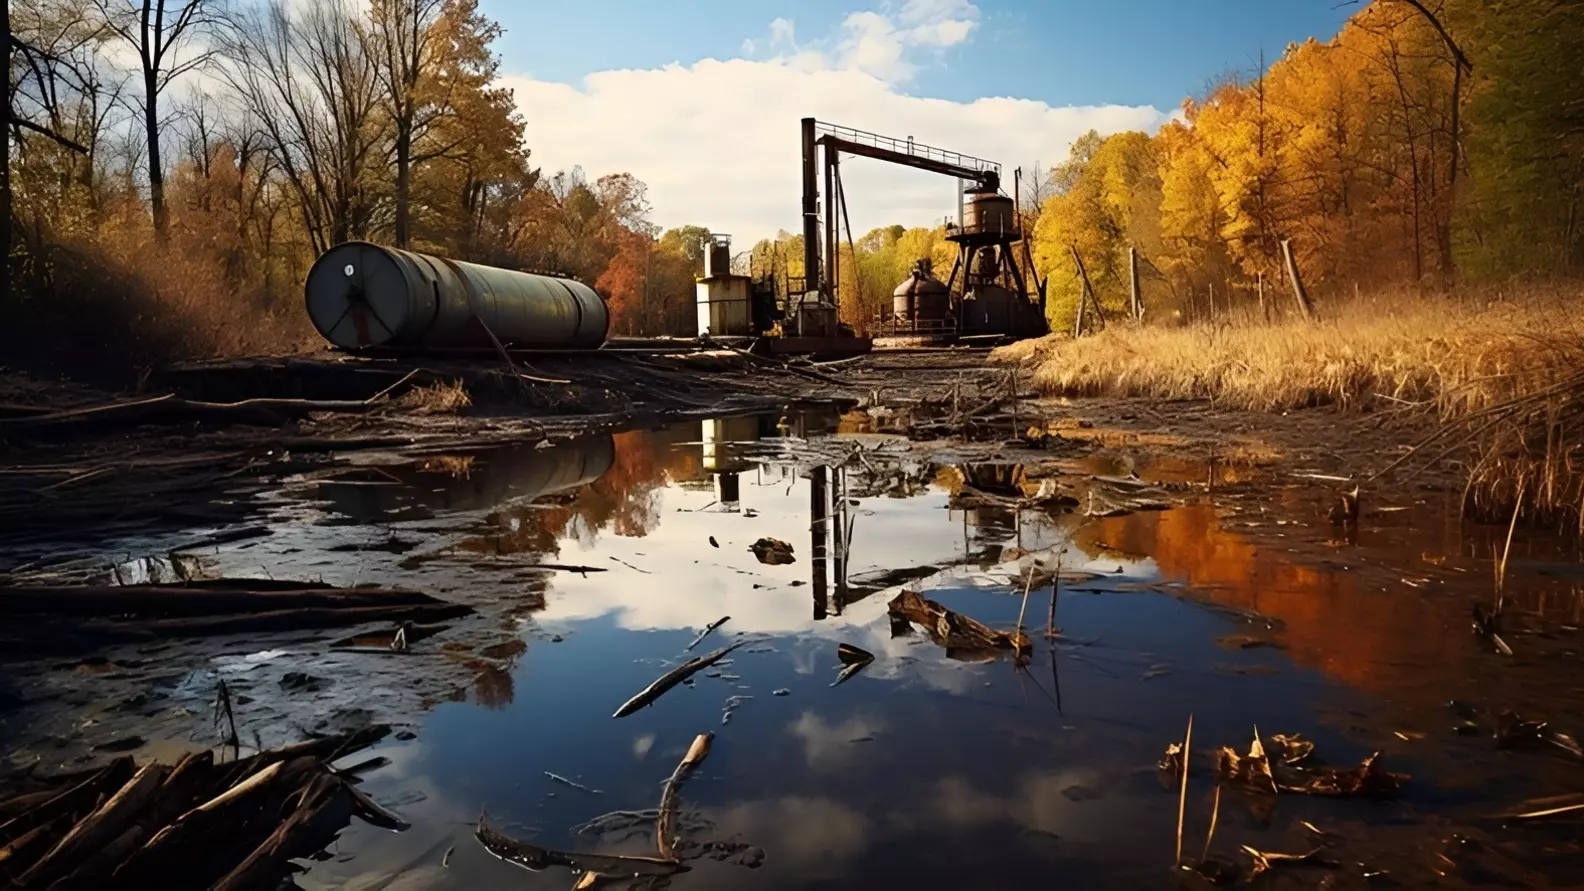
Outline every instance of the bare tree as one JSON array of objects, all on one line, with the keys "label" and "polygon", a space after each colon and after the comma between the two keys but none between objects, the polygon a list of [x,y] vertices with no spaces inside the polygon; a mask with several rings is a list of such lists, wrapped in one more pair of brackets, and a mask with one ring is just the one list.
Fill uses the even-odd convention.
[{"label": "bare tree", "polygon": [[225,47],[230,64],[224,71],[296,198],[315,252],[367,233],[373,214],[372,163],[388,135],[376,116],[380,90],[373,63],[348,0],[310,0],[305,7],[291,12],[283,0],[271,0],[237,19]]},{"label": "bare tree", "polygon": [[374,0],[371,11],[372,38],[375,46],[376,73],[385,94],[384,100],[394,128],[395,176],[395,208],[394,231],[396,247],[406,248],[410,240],[412,166],[428,158],[415,158],[413,153],[414,139],[445,112],[433,95],[425,96],[425,80],[432,80],[438,46],[435,31],[445,6],[445,0]]},{"label": "bare tree", "polygon": [[204,43],[221,20],[216,0],[92,0],[109,31],[138,53],[143,92],[142,111],[146,135],[151,209],[155,229],[162,242],[167,235],[169,218],[164,196],[164,174],[161,153],[159,100],[162,93],[172,81],[206,64],[212,55],[212,46]]}]

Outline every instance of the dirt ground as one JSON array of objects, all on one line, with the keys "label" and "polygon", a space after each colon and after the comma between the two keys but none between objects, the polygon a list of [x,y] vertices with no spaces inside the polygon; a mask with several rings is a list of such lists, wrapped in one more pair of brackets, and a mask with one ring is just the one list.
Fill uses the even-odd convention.
[{"label": "dirt ground", "polygon": [[[63,410],[135,399],[17,376],[0,377],[0,609],[8,586],[185,581],[177,555],[203,555],[229,543],[231,564],[244,560],[261,523],[293,525],[292,490],[327,481],[356,488],[415,463],[457,461],[507,443],[551,454],[574,453],[590,438],[688,420],[757,413],[787,421],[803,406],[839,413],[838,432],[889,435],[886,458],[961,469],[959,484],[1001,489],[1000,507],[1024,497],[1095,508],[1086,480],[1143,480],[1181,504],[1213,495],[1208,525],[1237,526],[1242,538],[1329,571],[1358,562],[1357,584],[1392,589],[1461,585],[1467,567],[1423,564],[1406,517],[1455,515],[1461,484],[1455,459],[1430,468],[1402,468],[1372,479],[1430,431],[1427,418],[1314,409],[1275,415],[1226,410],[1201,402],[1037,399],[1010,368],[989,364],[984,350],[885,353],[825,364],[789,364],[725,354],[535,359],[507,376],[488,363],[430,362],[421,370],[395,362],[285,359],[182,369],[149,387],[144,397],[170,391],[185,406],[148,415],[61,417]],[[424,567],[425,592],[469,607],[470,615],[417,629],[437,637],[422,659],[365,656],[390,649],[392,622],[266,629],[212,638],[131,640],[91,647],[16,621],[0,626],[0,735],[11,769],[79,770],[125,752],[166,760],[217,743],[214,679],[228,678],[247,717],[242,746],[261,749],[380,722],[408,739],[438,702],[510,698],[511,666],[527,646],[560,642],[531,621],[552,575],[580,568],[477,560],[417,562],[425,542],[392,534],[377,543],[350,536],[322,550],[363,567],[362,583],[399,586],[413,578],[379,566]],[[1292,528],[1322,529],[1356,485],[1363,518],[1332,538],[1295,540]],[[1138,546],[1126,518],[1086,534],[1125,558]],[[256,399],[317,400],[335,406],[283,405],[290,418],[213,408]],[[851,446],[811,437],[800,448],[807,463],[837,463]],[[293,568],[288,547],[259,560],[262,572],[310,579],[311,565]],[[1539,635],[1521,672],[1540,690],[1556,666],[1532,656],[1551,638]],[[1470,558],[1489,557],[1503,530],[1464,531]],[[438,403],[413,387],[459,384],[472,404]],[[1470,676],[1460,690],[1472,698],[1513,681]],[[1528,562],[1543,574],[1566,549],[1559,546]],[[1334,658],[1329,638],[1313,654],[1317,664]],[[1462,586],[1446,610],[1466,616]],[[1220,606],[1253,617],[1262,604]],[[480,572],[495,574],[488,586],[467,581]],[[1003,468],[979,479],[972,467]]]}]

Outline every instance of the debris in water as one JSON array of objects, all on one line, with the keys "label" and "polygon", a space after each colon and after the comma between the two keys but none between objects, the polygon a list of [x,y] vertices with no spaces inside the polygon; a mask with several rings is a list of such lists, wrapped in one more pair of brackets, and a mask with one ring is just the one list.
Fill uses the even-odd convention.
[{"label": "debris in water", "polygon": [[631,714],[653,702],[660,696],[695,673],[712,665],[743,644],[739,642],[703,656],[696,657],[669,671],[619,707],[612,718],[620,718]]},{"label": "debris in water", "polygon": [[594,794],[604,794],[602,790],[595,789],[576,782],[570,779],[548,771],[544,771],[544,775],[553,781]]},{"label": "debris in water", "polygon": [[725,623],[730,619],[730,616],[724,616],[719,619],[707,625],[703,631],[690,643],[683,650],[690,651],[698,644],[703,641],[705,637]]},{"label": "debris in water", "polygon": [[708,540],[710,545],[715,548],[719,548],[720,546],[714,536],[709,536]]},{"label": "debris in water", "polygon": [[755,697],[748,695],[734,695],[727,698],[723,709],[721,722],[723,726],[729,723],[733,713],[746,701]]},{"label": "debris in water", "polygon": [[1179,742],[1173,742],[1168,744],[1164,753],[1157,766],[1162,773],[1174,779],[1184,771],[1185,765],[1183,744]]},{"label": "debris in water", "polygon": [[1272,640],[1245,635],[1228,635],[1216,639],[1216,643],[1220,646],[1231,649],[1249,649],[1267,647],[1282,649],[1281,645]]},{"label": "debris in water", "polygon": [[453,845],[447,849],[442,858],[442,868],[448,868],[450,860],[455,850],[455,846]]},{"label": "debris in water", "polygon": [[1327,865],[1320,857],[1322,849],[1316,849],[1301,855],[1261,851],[1247,845],[1242,845],[1239,849],[1251,858],[1252,864],[1246,881],[1252,882],[1261,874],[1277,866],[1314,865]]},{"label": "debris in water", "polygon": [[917,624],[927,629],[937,643],[950,649],[976,650],[997,649],[1014,649],[1020,652],[1031,649],[1031,640],[1022,631],[1008,632],[994,630],[973,619],[949,609],[910,590],[904,590],[889,603],[888,608],[893,618]]},{"label": "debris in water", "polygon": [[871,662],[875,658],[873,654],[850,644],[840,643],[837,651],[838,659],[845,665]]},{"label": "debris in water", "polygon": [[1508,748],[1526,745],[1549,744],[1561,749],[1576,757],[1584,758],[1584,751],[1570,735],[1551,729],[1548,722],[1525,719],[1511,710],[1505,710],[1498,716],[1495,734],[1498,748]]},{"label": "debris in water", "polygon": [[1375,752],[1365,758],[1361,764],[1352,768],[1340,768],[1318,765],[1309,767],[1297,772],[1297,782],[1283,781],[1280,785],[1281,791],[1323,796],[1390,796],[1396,793],[1409,778],[1406,774],[1389,772],[1378,766],[1381,753]]},{"label": "debris in water", "polygon": [[1347,526],[1356,525],[1360,514],[1359,487],[1355,486],[1352,491],[1339,493],[1337,502],[1332,507],[1328,517],[1334,526]]},{"label": "debris in water", "polygon": [[782,565],[794,563],[793,546],[789,543],[768,537],[762,537],[749,547],[760,563],[768,565]]},{"label": "debris in water", "polygon": [[1240,783],[1257,792],[1274,795],[1277,791],[1277,786],[1262,742],[1256,728],[1247,756],[1239,756],[1231,747],[1222,747],[1217,754],[1217,776],[1219,781]]},{"label": "debris in water", "polygon": [[1295,733],[1293,734],[1273,734],[1270,738],[1269,755],[1289,766],[1296,766],[1307,760],[1313,753],[1316,744]]},{"label": "debris in water", "polygon": [[773,691],[771,695],[780,697],[790,695],[791,691],[787,688],[780,688]]},{"label": "debris in water", "polygon": [[686,871],[690,868],[679,862],[656,858],[622,855],[591,854],[555,851],[500,834],[489,825],[487,814],[481,813],[474,835],[487,852],[507,862],[538,872],[550,866],[562,866],[575,870],[609,876],[666,876]]},{"label": "debris in water", "polygon": [[1499,609],[1488,609],[1482,604],[1476,603],[1473,608],[1473,632],[1478,636],[1488,641],[1497,652],[1506,656],[1513,656],[1513,651],[1500,634],[1502,613]]}]

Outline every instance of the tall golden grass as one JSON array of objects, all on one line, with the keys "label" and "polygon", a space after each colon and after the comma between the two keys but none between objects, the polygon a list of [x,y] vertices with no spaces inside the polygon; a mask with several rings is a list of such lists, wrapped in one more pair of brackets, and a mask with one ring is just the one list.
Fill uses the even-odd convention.
[{"label": "tall golden grass", "polygon": [[1405,293],[1382,294],[1321,306],[1319,322],[1288,320],[1269,325],[1250,321],[1170,327],[1114,323],[1098,335],[1075,339],[1060,335],[1015,344],[997,351],[995,361],[1033,365],[1033,386],[1048,394],[1204,400],[1231,408],[1271,411],[1330,406],[1345,410],[1395,409],[1432,417],[1447,427],[1408,462],[1451,456],[1469,461],[1468,509],[1483,519],[1511,511],[1521,484],[1527,488],[1526,513],[1579,518],[1584,486],[1584,286],[1562,285],[1429,297]]}]

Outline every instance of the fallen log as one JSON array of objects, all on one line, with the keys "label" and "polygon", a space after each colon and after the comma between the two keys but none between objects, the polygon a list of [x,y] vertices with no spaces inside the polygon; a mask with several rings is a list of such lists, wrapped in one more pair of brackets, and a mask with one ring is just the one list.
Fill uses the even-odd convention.
[{"label": "fallen log", "polygon": [[237,782],[273,764],[303,757],[317,758],[327,763],[374,745],[390,734],[392,728],[384,724],[374,724],[350,732],[310,739],[269,750],[220,766],[227,785]]},{"label": "fallen log", "polygon": [[251,582],[239,580],[222,585],[162,586],[157,585],[95,586],[0,586],[0,616],[38,615],[84,618],[132,615],[153,618],[168,618],[268,613],[299,609],[337,609],[432,605],[442,602],[421,592],[382,588],[284,587],[253,586]]},{"label": "fallen log", "polygon": [[316,413],[361,413],[374,407],[374,402],[355,400],[318,400],[283,398],[258,398],[229,403],[217,403],[186,400],[168,394],[149,398],[120,401],[22,417],[0,418],[0,437],[11,433],[34,434],[57,432],[79,432],[136,424],[163,423],[231,423],[278,426],[289,420],[304,418]]},{"label": "fallen log", "polygon": [[0,825],[0,843],[9,844],[36,827],[89,809],[104,795],[109,795],[122,786],[135,773],[131,757],[122,757],[113,761],[90,776],[61,791],[44,803]]},{"label": "fallen log", "polygon": [[49,851],[20,876],[18,883],[24,887],[47,887],[58,877],[77,865],[77,861],[118,838],[152,804],[170,769],[166,765],[150,764],[142,768],[102,805],[78,823]]},{"label": "fallen log", "polygon": [[937,643],[951,650],[970,651],[1000,649],[1013,649],[1020,652],[1030,649],[1032,644],[1028,636],[1020,631],[1008,632],[995,630],[971,618],[949,609],[910,590],[903,590],[888,605],[888,612],[896,619],[923,626]]},{"label": "fallen log", "polygon": [[432,624],[458,618],[474,612],[469,606],[438,601],[432,604],[389,607],[359,607],[343,609],[293,609],[243,615],[205,616],[122,622],[69,622],[55,619],[33,623],[7,622],[6,634],[0,635],[0,661],[44,655],[89,651],[122,644],[146,643],[165,639],[244,634],[259,634],[337,628],[376,623]]},{"label": "fallen log", "polygon": [[229,872],[279,826],[278,820],[284,806],[324,769],[319,759],[307,756],[270,764],[184,814],[160,830],[116,869],[113,879],[118,886],[129,888],[175,887],[210,887],[215,880]]},{"label": "fallen log", "polygon": [[291,859],[310,855],[324,848],[349,824],[355,809],[354,799],[345,783],[332,775],[320,774],[298,795],[296,805],[290,816],[282,823],[244,860],[212,886],[214,891],[274,891],[292,871]]}]

